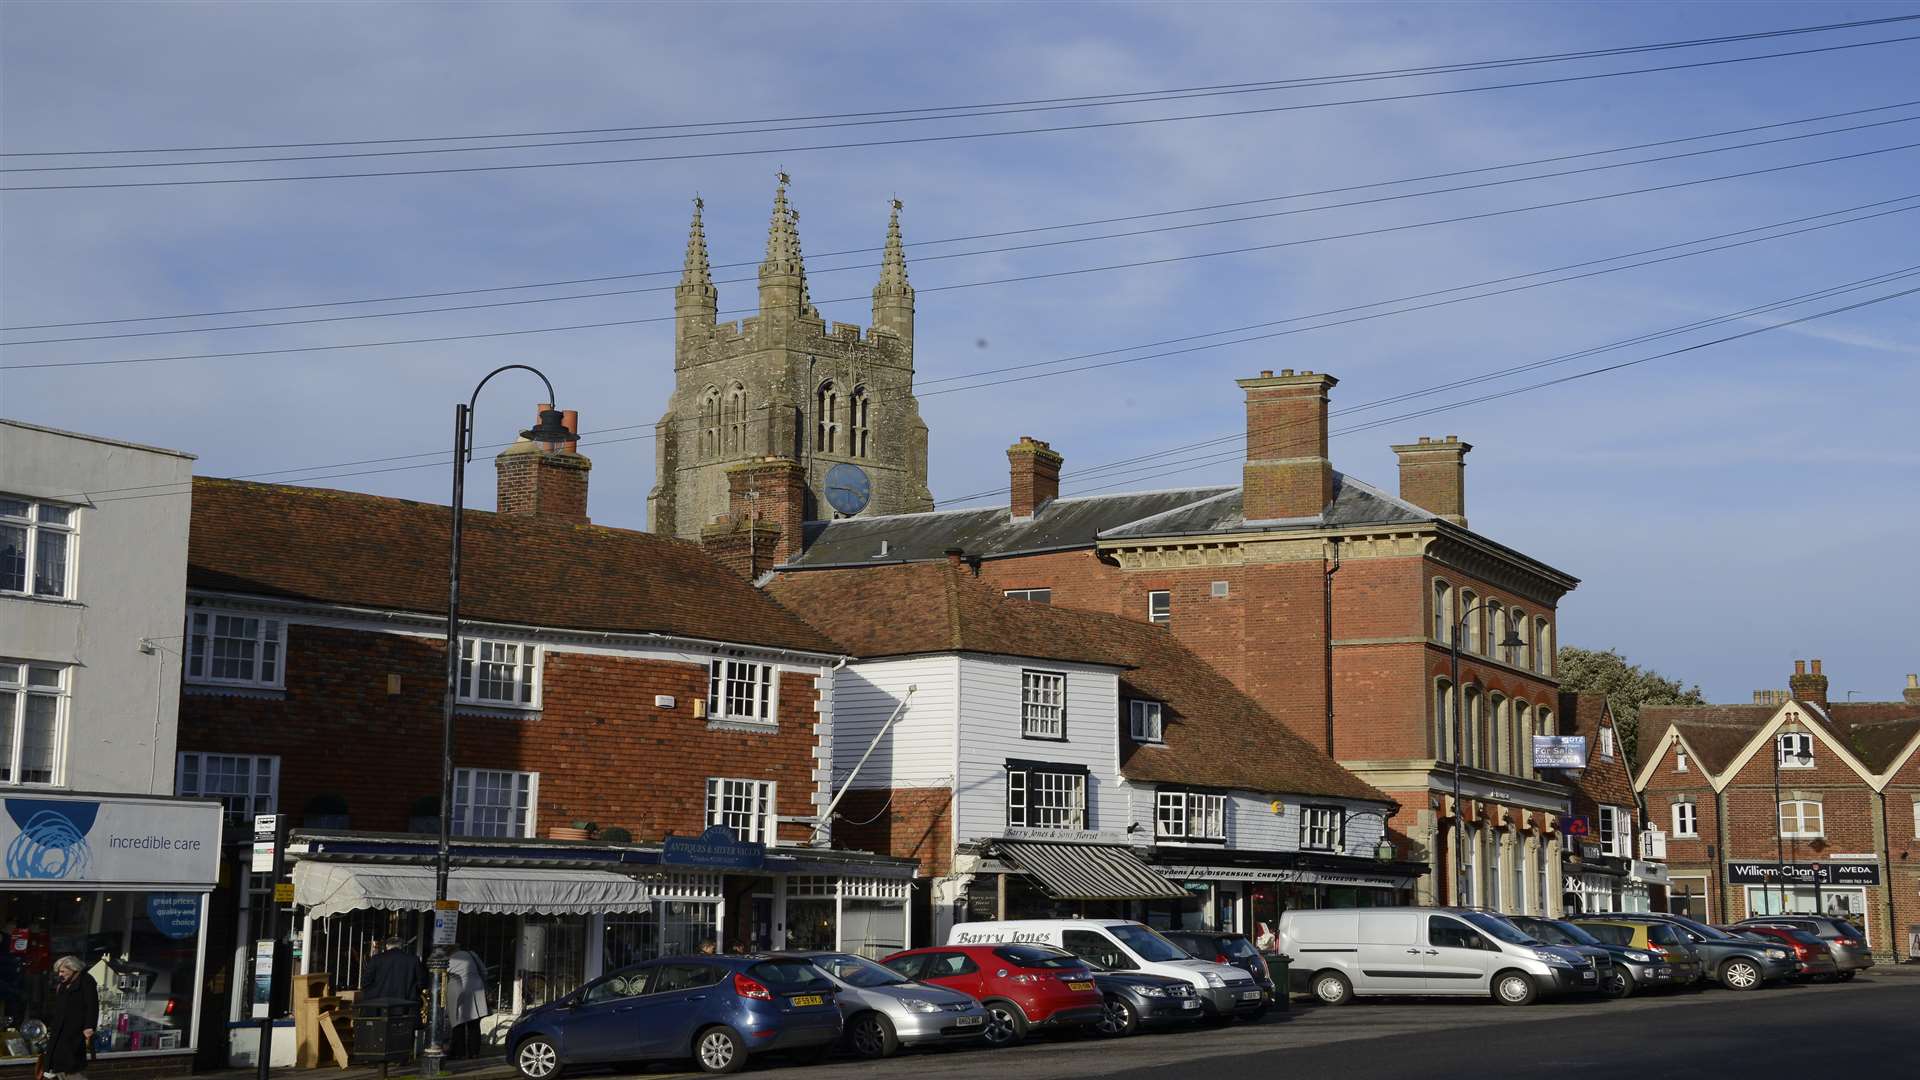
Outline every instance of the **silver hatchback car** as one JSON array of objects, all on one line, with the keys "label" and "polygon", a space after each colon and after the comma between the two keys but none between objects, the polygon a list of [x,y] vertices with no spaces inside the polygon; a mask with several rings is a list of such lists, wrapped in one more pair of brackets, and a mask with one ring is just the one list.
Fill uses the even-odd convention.
[{"label": "silver hatchback car", "polygon": [[986,1029],[986,1013],[979,1001],[962,992],[910,980],[890,969],[856,954],[826,951],[799,951],[780,954],[807,960],[824,972],[836,985],[835,996],[845,1020],[845,1042],[859,1057],[880,1059],[897,1053],[902,1047],[932,1044],[969,1043],[980,1039]]}]

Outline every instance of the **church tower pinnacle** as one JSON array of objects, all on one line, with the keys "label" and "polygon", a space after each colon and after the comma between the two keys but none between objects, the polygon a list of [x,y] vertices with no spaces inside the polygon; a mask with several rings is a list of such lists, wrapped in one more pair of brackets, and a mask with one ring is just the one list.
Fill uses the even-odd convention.
[{"label": "church tower pinnacle", "polygon": [[910,344],[914,331],[914,290],[909,283],[900,224],[900,214],[904,204],[897,198],[891,202],[891,210],[879,281],[873,291],[872,319],[874,328],[892,333]]},{"label": "church tower pinnacle", "polygon": [[682,352],[687,344],[711,336],[717,317],[717,291],[713,282],[702,220],[703,200],[696,196],[688,237],[682,277],[675,289],[676,349]]},{"label": "church tower pinnacle", "polygon": [[761,318],[805,313],[805,275],[796,223],[797,215],[788,202],[786,189],[790,179],[786,173],[780,172],[770,219],[765,257],[758,271]]}]

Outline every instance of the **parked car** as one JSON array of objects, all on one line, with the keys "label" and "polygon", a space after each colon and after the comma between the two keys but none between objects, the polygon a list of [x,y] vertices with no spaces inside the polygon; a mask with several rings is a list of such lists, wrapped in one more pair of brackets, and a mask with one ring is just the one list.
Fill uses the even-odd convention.
[{"label": "parked car", "polygon": [[980,1041],[986,1030],[987,1013],[979,1001],[964,992],[913,980],[874,961],[852,954],[827,951],[805,951],[778,955],[809,961],[835,983],[835,997],[844,1018],[844,1043],[862,1058],[889,1058],[903,1047]]},{"label": "parked car", "polygon": [[1241,968],[1254,978],[1270,995],[1276,992],[1270,968],[1265,958],[1250,940],[1242,934],[1189,931],[1160,931],[1163,936],[1196,958]]},{"label": "parked car", "polygon": [[910,979],[959,990],[981,1001],[988,1016],[983,1037],[990,1046],[1007,1046],[1021,1041],[1035,1028],[1077,1028],[1097,1026],[1106,1016],[1105,1001],[1090,970],[1077,956],[1043,945],[1010,944],[1006,945],[951,945],[910,950],[884,958],[885,966]]},{"label": "parked car", "polygon": [[1798,977],[1823,981],[1835,981],[1839,973],[1838,965],[1825,942],[1805,931],[1786,926],[1770,924],[1744,924],[1719,927],[1729,933],[1748,936],[1765,942],[1782,944],[1794,953]]},{"label": "parked car", "polygon": [[1692,986],[1702,979],[1704,972],[1702,961],[1679,928],[1664,923],[1650,922],[1612,921],[1603,916],[1590,916],[1570,925],[1611,948],[1622,950],[1624,958],[1629,965],[1665,972],[1665,979],[1654,973],[1650,984],[1672,987]]},{"label": "parked car", "polygon": [[948,936],[951,944],[1013,943],[1038,943],[1060,948],[1078,956],[1095,958],[1111,970],[1135,971],[1187,980],[1200,997],[1202,1011],[1210,1018],[1224,1022],[1235,1018],[1260,1019],[1272,1005],[1271,995],[1241,968],[1196,958],[1144,924],[1121,919],[1056,919],[966,923],[955,925]]},{"label": "parked car", "polygon": [[1134,1034],[1144,1027],[1176,1026],[1195,1023],[1206,1018],[1199,995],[1185,980],[1139,972],[1108,969],[1096,961],[1082,958],[1092,972],[1103,999],[1106,1016],[1094,1027],[1102,1036],[1119,1037]]},{"label": "parked car", "polygon": [[1864,933],[1852,923],[1834,916],[1792,914],[1752,918],[1742,921],[1741,926],[1759,923],[1787,926],[1812,934],[1823,941],[1836,962],[1839,980],[1850,980],[1857,972],[1873,966],[1873,957]]},{"label": "parked car", "polygon": [[1672,963],[1673,957],[1663,952],[1658,954],[1605,940],[1571,923],[1538,916],[1511,915],[1506,918],[1530,936],[1553,946],[1586,950],[1598,949],[1606,954],[1606,962],[1600,973],[1601,991],[1610,997],[1625,998],[1640,990],[1682,986],[1698,978],[1698,961],[1688,952],[1679,968]]},{"label": "parked car", "polygon": [[793,1051],[810,1060],[822,1060],[832,1052],[844,1029],[833,982],[806,960],[752,955],[672,957],[617,970],[525,1015],[507,1032],[507,1055],[527,1080],[550,1080],[564,1067],[590,1063],[691,1058],[702,1073],[732,1073],[744,1067],[749,1057],[770,1051]]},{"label": "parked car", "polygon": [[1293,970],[1305,990],[1327,1005],[1346,1004],[1357,996],[1394,995],[1489,996],[1506,1005],[1527,1005],[1543,995],[1596,989],[1600,975],[1591,958],[1540,943],[1498,915],[1467,909],[1406,907],[1390,908],[1296,910],[1281,913],[1278,949],[1295,958]]},{"label": "parked car", "polygon": [[1661,923],[1678,929],[1684,944],[1690,946],[1699,958],[1705,975],[1723,987],[1742,991],[1759,989],[1767,982],[1787,979],[1797,971],[1791,951],[1783,947],[1733,936],[1713,927],[1682,916],[1654,913],[1616,913],[1576,916],[1569,920],[1583,926],[1591,919],[1637,923]]}]

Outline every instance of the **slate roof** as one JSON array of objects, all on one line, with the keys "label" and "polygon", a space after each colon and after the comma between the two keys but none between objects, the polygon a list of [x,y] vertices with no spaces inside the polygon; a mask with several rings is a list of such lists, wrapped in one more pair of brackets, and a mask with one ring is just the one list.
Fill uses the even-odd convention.
[{"label": "slate roof", "polygon": [[[1705,768],[1715,773],[1722,771],[1748,746],[1757,730],[1779,712],[1783,704],[1743,704],[1711,706],[1646,706],[1640,711],[1641,739],[1650,748],[1671,728],[1677,727]],[[1874,773],[1884,772],[1920,732],[1920,708],[1903,702],[1834,702],[1822,707],[1812,702],[1796,699],[1792,702],[1809,722],[1821,726]]]},{"label": "slate roof", "polygon": [[781,576],[768,587],[777,599],[809,620],[856,656],[871,658],[933,652],[968,651],[1119,666],[1122,696],[1163,702],[1166,744],[1139,746],[1122,737],[1122,772],[1132,780],[1392,802],[1388,796],[1354,776],[1266,711],[1184,646],[1165,628],[1119,616],[1009,599],[984,585],[966,568],[946,561]]},{"label": "slate roof", "polygon": [[1213,497],[1189,503],[1171,511],[1102,531],[1099,539],[1150,538],[1292,528],[1332,528],[1376,524],[1406,524],[1438,520],[1435,515],[1341,472],[1334,472],[1334,498],[1325,513],[1309,517],[1248,522],[1244,514],[1241,488],[1230,488]]},{"label": "slate roof", "polygon": [[[462,615],[475,621],[601,632],[668,634],[706,640],[838,654],[832,641],[705,553],[698,544],[655,534],[545,518],[466,510],[463,517]],[[196,477],[189,535],[188,585],[196,589],[445,616],[450,517],[446,506],[334,490]]]}]

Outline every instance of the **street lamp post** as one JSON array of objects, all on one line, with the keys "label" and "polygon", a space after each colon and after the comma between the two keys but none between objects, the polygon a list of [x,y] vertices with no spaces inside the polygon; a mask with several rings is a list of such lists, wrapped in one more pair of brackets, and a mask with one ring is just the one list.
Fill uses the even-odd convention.
[{"label": "street lamp post", "polygon": [[[1460,641],[1466,619],[1476,611],[1486,609],[1496,601],[1488,600],[1469,606],[1453,621],[1449,640],[1452,706],[1454,732],[1451,768],[1453,810],[1453,827],[1451,841],[1455,874],[1454,903],[1458,906],[1467,906],[1475,899],[1466,875],[1463,819],[1461,809],[1461,762],[1464,744],[1464,726],[1462,716],[1464,693],[1460,680]],[[1509,621],[1505,637],[1499,643],[1498,648],[1521,648],[1525,643]]]},{"label": "street lamp post", "polygon": [[[454,723],[461,664],[459,616],[464,473],[472,451],[472,419],[479,392],[496,374],[515,369],[531,371],[546,385],[548,403],[554,400],[552,385],[544,374],[526,364],[508,364],[488,373],[475,388],[468,403],[456,405],[450,536],[449,586],[446,638],[447,669],[443,705],[440,777],[439,833],[435,863],[435,911],[448,899],[451,862],[451,836],[454,768],[453,759]],[[428,962],[431,984],[428,1042],[423,1061],[424,1075],[443,1074],[447,1049],[445,1042],[445,996],[449,949],[436,941]],[[561,413],[549,406],[541,410],[537,426],[520,434],[533,442],[559,443],[578,438],[562,424]]]},{"label": "street lamp post", "polygon": [[[1776,898],[1779,915],[1787,915],[1785,893],[1787,879],[1781,777],[1781,768],[1787,753],[1783,736],[1788,729],[1783,726],[1783,731],[1776,734],[1774,756],[1775,817],[1776,833]],[[1804,764],[1811,760],[1811,755],[1803,751],[1796,751],[1794,755],[1795,761]],[[1788,712],[1788,725],[1797,722],[1797,714]],[[1797,834],[1794,841],[1796,860],[1797,856]],[[1819,883],[1816,875],[1817,907]]]}]

